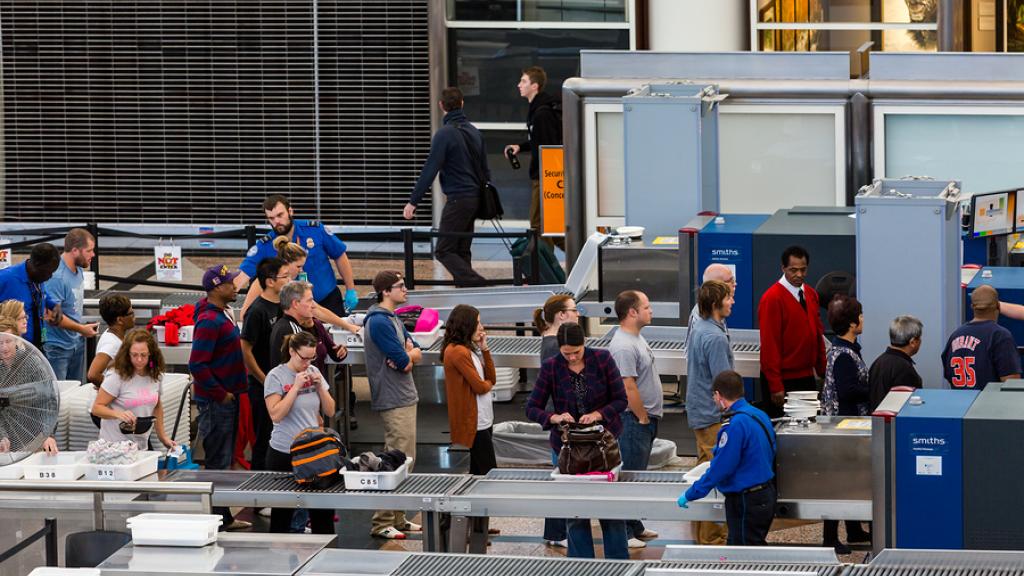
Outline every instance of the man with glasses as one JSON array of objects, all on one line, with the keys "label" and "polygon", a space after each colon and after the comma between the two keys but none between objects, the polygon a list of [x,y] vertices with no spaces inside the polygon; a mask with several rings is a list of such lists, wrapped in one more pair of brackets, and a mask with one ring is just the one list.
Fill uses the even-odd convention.
[{"label": "man with glasses", "polygon": [[[371,409],[380,413],[385,429],[385,450],[401,450],[408,457],[416,458],[416,421],[418,396],[412,373],[413,366],[422,360],[421,350],[394,312],[396,308],[407,301],[408,295],[402,274],[394,271],[380,271],[372,281],[378,304],[371,306],[365,319],[364,331],[365,363],[371,394]],[[404,511],[379,511],[374,514],[371,531],[372,536],[389,539],[406,539],[406,532],[420,531],[422,527],[407,520]]]},{"label": "man with glasses", "polygon": [[[619,441],[624,470],[646,470],[658,429],[658,424],[663,415],[663,393],[660,376],[656,368],[654,354],[650,346],[641,334],[641,330],[652,322],[652,311],[648,297],[640,291],[628,290],[617,295],[614,307],[619,323],[619,328],[614,334],[608,348],[613,357],[622,377],[628,400],[628,407],[622,415],[623,429]],[[640,520],[629,520],[627,524],[628,548],[643,548],[647,546],[646,541],[658,538],[658,532],[646,528]]]},{"label": "man with glasses", "polygon": [[251,461],[253,469],[260,470],[265,469],[265,458],[273,425],[264,400],[264,382],[266,375],[275,365],[271,363],[270,346],[272,329],[280,314],[280,289],[288,280],[287,275],[282,273],[284,262],[275,256],[264,260],[257,266],[257,281],[262,289],[261,293],[247,310],[243,318],[241,333],[241,346],[248,374],[249,401],[252,413],[252,421],[254,442]]}]

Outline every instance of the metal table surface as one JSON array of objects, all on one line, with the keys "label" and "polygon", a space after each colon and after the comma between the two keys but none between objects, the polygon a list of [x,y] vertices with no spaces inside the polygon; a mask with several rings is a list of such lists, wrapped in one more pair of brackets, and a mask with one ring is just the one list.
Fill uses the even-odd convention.
[{"label": "metal table surface", "polygon": [[347,550],[343,549],[328,549],[319,553],[300,574],[300,576],[370,576],[531,576],[535,575],[552,576],[639,576],[645,567],[642,562],[584,559],[469,555]]},{"label": "metal table surface", "polygon": [[221,533],[216,543],[201,548],[126,545],[112,555],[99,566],[102,575],[129,574],[136,576],[155,576],[172,574],[182,576],[243,575],[250,576],[292,576],[335,539],[335,536],[297,534],[234,533]]}]

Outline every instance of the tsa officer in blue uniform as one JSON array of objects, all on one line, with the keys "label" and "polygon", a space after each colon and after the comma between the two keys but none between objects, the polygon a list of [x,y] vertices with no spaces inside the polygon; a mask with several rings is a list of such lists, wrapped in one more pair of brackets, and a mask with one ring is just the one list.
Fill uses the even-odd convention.
[{"label": "tsa officer in blue uniform", "polygon": [[[280,235],[287,236],[307,251],[307,258],[304,270],[313,286],[313,295],[320,308],[325,308],[333,314],[318,319],[340,326],[340,318],[355,309],[358,299],[352,267],[346,252],[346,245],[336,236],[327,231],[321,222],[309,220],[294,220],[290,201],[283,195],[271,195],[266,198],[263,205],[269,224],[274,229],[256,243],[248,252],[240,267],[240,272],[235,281],[237,287],[243,288],[256,273],[257,266],[264,259],[278,255],[272,240]],[[333,260],[345,284],[344,298],[338,288],[334,271],[330,265]],[[258,283],[253,283],[245,304],[250,303],[261,291]]]},{"label": "tsa officer in blue uniform", "polygon": [[724,413],[724,419],[710,466],[706,473],[677,500],[679,507],[688,508],[687,502],[704,498],[714,487],[724,494],[729,545],[764,545],[773,519],[777,495],[774,482],[775,437],[771,422],[766,414],[745,401],[742,377],[734,371],[724,371],[717,375],[712,385],[714,402]]}]

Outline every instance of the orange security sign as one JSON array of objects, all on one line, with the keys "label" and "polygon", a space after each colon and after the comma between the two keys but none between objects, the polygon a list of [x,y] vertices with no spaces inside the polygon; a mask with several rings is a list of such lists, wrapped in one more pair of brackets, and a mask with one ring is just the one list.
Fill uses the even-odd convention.
[{"label": "orange security sign", "polygon": [[564,154],[562,146],[540,146],[540,185],[541,207],[541,231],[543,236],[565,236],[565,201],[564,178]]}]

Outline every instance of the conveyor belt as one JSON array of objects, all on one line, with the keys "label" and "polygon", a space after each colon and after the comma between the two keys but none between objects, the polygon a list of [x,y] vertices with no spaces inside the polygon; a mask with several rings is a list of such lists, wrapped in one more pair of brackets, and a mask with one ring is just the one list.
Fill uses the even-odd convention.
[{"label": "conveyor belt", "polygon": [[672,570],[722,571],[781,572],[794,572],[815,573],[819,576],[840,576],[846,567],[842,565],[823,565],[788,563],[750,562],[696,562],[674,561],[647,562],[647,569]]},{"label": "conveyor belt", "polygon": [[[636,482],[647,483],[682,483],[684,472],[634,471],[622,471],[617,482],[624,483]],[[486,478],[490,480],[541,481],[553,481],[550,470],[522,469],[493,469],[487,473]]]},{"label": "conveyor belt", "polygon": [[[366,490],[346,490],[344,483],[339,482],[330,487],[320,489],[301,486],[297,485],[292,474],[285,472],[280,473],[272,472],[258,472],[236,489],[238,491],[281,492],[295,492],[329,494],[340,494],[348,492],[357,492],[361,494],[367,494]],[[443,474],[412,474],[394,490],[386,492],[391,495],[443,495],[464,481],[464,476]]]},{"label": "conveyor belt", "polygon": [[431,576],[448,575],[471,576],[517,576],[532,575],[555,576],[637,576],[643,571],[643,565],[639,563],[595,560],[468,555],[417,554],[408,557],[390,576]]}]

